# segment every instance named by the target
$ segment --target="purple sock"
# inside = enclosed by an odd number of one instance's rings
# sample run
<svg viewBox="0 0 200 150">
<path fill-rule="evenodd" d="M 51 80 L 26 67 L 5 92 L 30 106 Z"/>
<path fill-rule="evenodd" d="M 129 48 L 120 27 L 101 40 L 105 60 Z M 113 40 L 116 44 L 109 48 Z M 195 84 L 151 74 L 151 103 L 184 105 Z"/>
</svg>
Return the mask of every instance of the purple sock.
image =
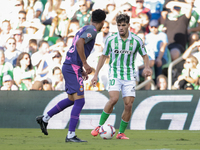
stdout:
<svg viewBox="0 0 200 150">
<path fill-rule="evenodd" d="M 51 117 L 56 114 L 60 112 L 66 108 L 74 104 L 74 101 L 72 101 L 67 98 L 65 99 L 64 99 L 57 103 L 52 109 L 47 112 L 47 114 Z"/>
<path fill-rule="evenodd" d="M 80 113 L 85 103 L 85 99 L 83 98 L 81 99 L 75 100 L 73 108 L 72 107 L 70 122 L 69 127 L 69 131 L 75 131 L 75 129 L 77 125 L 79 118 Z"/>
</svg>

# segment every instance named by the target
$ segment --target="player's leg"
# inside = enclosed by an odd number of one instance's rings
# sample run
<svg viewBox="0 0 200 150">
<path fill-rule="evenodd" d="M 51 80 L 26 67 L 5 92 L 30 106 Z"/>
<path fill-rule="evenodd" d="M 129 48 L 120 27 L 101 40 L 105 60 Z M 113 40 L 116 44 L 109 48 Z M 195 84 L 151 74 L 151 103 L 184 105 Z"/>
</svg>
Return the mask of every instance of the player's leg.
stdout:
<svg viewBox="0 0 200 150">
<path fill-rule="evenodd" d="M 74 104 L 71 112 L 71 116 L 69 126 L 68 133 L 65 141 L 68 142 L 86 142 L 76 137 L 75 133 L 75 129 L 77 125 L 79 120 L 79 116 L 83 107 L 85 103 L 84 92 L 84 88 L 82 74 L 80 69 L 79 66 L 73 65 L 71 65 L 72 68 L 75 76 L 73 76 L 76 79 L 72 80 L 72 76 L 68 78 L 65 80 L 68 80 L 69 87 L 70 87 L 67 92 L 71 95 L 70 99 L 74 99 Z"/>
<path fill-rule="evenodd" d="M 40 116 L 36 117 L 37 123 L 39 124 L 42 131 L 45 135 L 48 135 L 47 128 L 48 122 L 51 117 L 57 114 L 62 111 L 66 108 L 74 104 L 74 101 L 69 99 L 70 98 L 67 98 L 62 100 L 58 103 L 50 110 L 45 114 Z"/>
<path fill-rule="evenodd" d="M 91 131 L 91 133 L 93 136 L 97 136 L 99 132 L 100 126 L 102 126 L 106 121 L 111 113 L 112 113 L 114 105 L 117 103 L 119 96 L 119 91 L 110 91 L 109 94 L 110 98 L 109 100 L 106 104 L 100 118 L 99 124 L 95 129 Z"/>
<path fill-rule="evenodd" d="M 88 142 L 83 140 L 82 140 L 78 138 L 77 137 L 75 134 L 75 129 L 78 123 L 80 114 L 83 107 L 85 103 L 85 100 L 84 95 L 79 95 L 76 93 L 75 93 L 71 96 L 73 96 L 73 99 L 75 99 L 73 108 L 72 108 L 70 121 L 69 126 L 68 133 L 66 138 L 66 142 Z"/>
<path fill-rule="evenodd" d="M 74 85 L 72 84 L 76 83 L 77 79 L 76 75 L 71 65 L 63 65 L 62 71 L 65 81 L 65 88 L 68 94 L 68 98 L 66 98 L 62 100 L 58 103 L 51 109 L 45 114 L 37 117 L 36 118 L 37 123 L 39 124 L 42 131 L 45 135 L 48 135 L 47 128 L 48 123 L 49 119 L 55 115 L 56 114 L 62 111 L 66 108 L 74 104 L 74 101 L 73 96 L 70 96 L 71 93 L 75 93 L 74 90 L 73 86 L 70 85 Z"/>
<path fill-rule="evenodd" d="M 119 133 L 118 133 L 116 138 L 119 139 L 130 139 L 124 134 L 125 130 L 126 129 L 132 114 L 132 107 L 135 97 L 135 81 L 124 81 L 124 85 L 122 87 L 122 95 L 124 103 L 124 110 L 122 114 L 122 118 L 119 129 Z"/>
<path fill-rule="evenodd" d="M 99 132 L 100 126 L 104 124 L 108 118 L 111 113 L 112 113 L 114 105 L 116 104 L 119 98 L 119 94 L 121 89 L 121 81 L 120 83 L 118 79 L 110 79 L 109 88 L 109 95 L 110 99 L 109 100 L 106 104 L 100 118 L 99 124 L 100 125 L 95 128 L 95 129 L 91 131 L 91 135 L 96 136 L 97 136 Z"/>
</svg>

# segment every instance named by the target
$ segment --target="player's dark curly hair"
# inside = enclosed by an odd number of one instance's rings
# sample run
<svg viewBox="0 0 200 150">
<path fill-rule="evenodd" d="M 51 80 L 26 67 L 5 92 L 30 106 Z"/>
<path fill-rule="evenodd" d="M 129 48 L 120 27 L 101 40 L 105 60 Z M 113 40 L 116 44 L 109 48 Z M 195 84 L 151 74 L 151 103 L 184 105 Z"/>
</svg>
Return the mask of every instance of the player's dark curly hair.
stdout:
<svg viewBox="0 0 200 150">
<path fill-rule="evenodd" d="M 105 21 L 106 15 L 105 11 L 104 11 L 100 9 L 97 9 L 93 11 L 92 14 L 92 22 L 100 23 L 100 21 L 101 23 L 104 19 Z"/>
<path fill-rule="evenodd" d="M 119 14 L 116 18 L 116 22 L 119 23 L 124 22 L 128 24 L 130 20 L 130 17 L 126 14 Z"/>
</svg>

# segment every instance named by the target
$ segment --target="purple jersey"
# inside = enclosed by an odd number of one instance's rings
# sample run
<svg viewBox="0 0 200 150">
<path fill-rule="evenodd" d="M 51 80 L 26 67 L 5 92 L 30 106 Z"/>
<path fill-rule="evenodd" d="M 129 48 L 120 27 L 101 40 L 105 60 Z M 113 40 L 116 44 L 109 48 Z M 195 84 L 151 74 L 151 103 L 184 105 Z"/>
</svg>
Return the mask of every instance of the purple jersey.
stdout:
<svg viewBox="0 0 200 150">
<path fill-rule="evenodd" d="M 82 62 L 77 51 L 76 44 L 77 40 L 80 38 L 86 39 L 85 40 L 84 48 L 86 59 L 90 54 L 90 53 L 92 50 L 94 46 L 95 40 L 97 33 L 97 32 L 96 28 L 92 25 L 87 25 L 89 26 L 85 26 L 78 31 L 75 36 L 73 40 L 73 41 L 72 45 L 67 53 L 66 58 L 64 64 L 74 64 L 80 66 L 82 69 Z"/>
</svg>

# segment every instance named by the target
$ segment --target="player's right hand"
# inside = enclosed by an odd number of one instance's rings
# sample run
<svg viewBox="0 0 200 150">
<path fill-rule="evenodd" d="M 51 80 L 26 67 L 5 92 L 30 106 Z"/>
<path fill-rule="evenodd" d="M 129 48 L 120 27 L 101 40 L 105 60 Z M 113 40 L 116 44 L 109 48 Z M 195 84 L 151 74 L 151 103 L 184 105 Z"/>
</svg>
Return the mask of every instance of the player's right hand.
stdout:
<svg viewBox="0 0 200 150">
<path fill-rule="evenodd" d="M 83 65 L 83 66 L 85 70 L 86 73 L 89 74 L 92 72 L 92 68 L 86 63 L 84 64 Z"/>
<path fill-rule="evenodd" d="M 98 82 L 98 77 L 96 76 L 94 76 L 91 81 L 91 82 L 94 88 L 95 86 L 96 88 L 97 80 Z"/>
</svg>

